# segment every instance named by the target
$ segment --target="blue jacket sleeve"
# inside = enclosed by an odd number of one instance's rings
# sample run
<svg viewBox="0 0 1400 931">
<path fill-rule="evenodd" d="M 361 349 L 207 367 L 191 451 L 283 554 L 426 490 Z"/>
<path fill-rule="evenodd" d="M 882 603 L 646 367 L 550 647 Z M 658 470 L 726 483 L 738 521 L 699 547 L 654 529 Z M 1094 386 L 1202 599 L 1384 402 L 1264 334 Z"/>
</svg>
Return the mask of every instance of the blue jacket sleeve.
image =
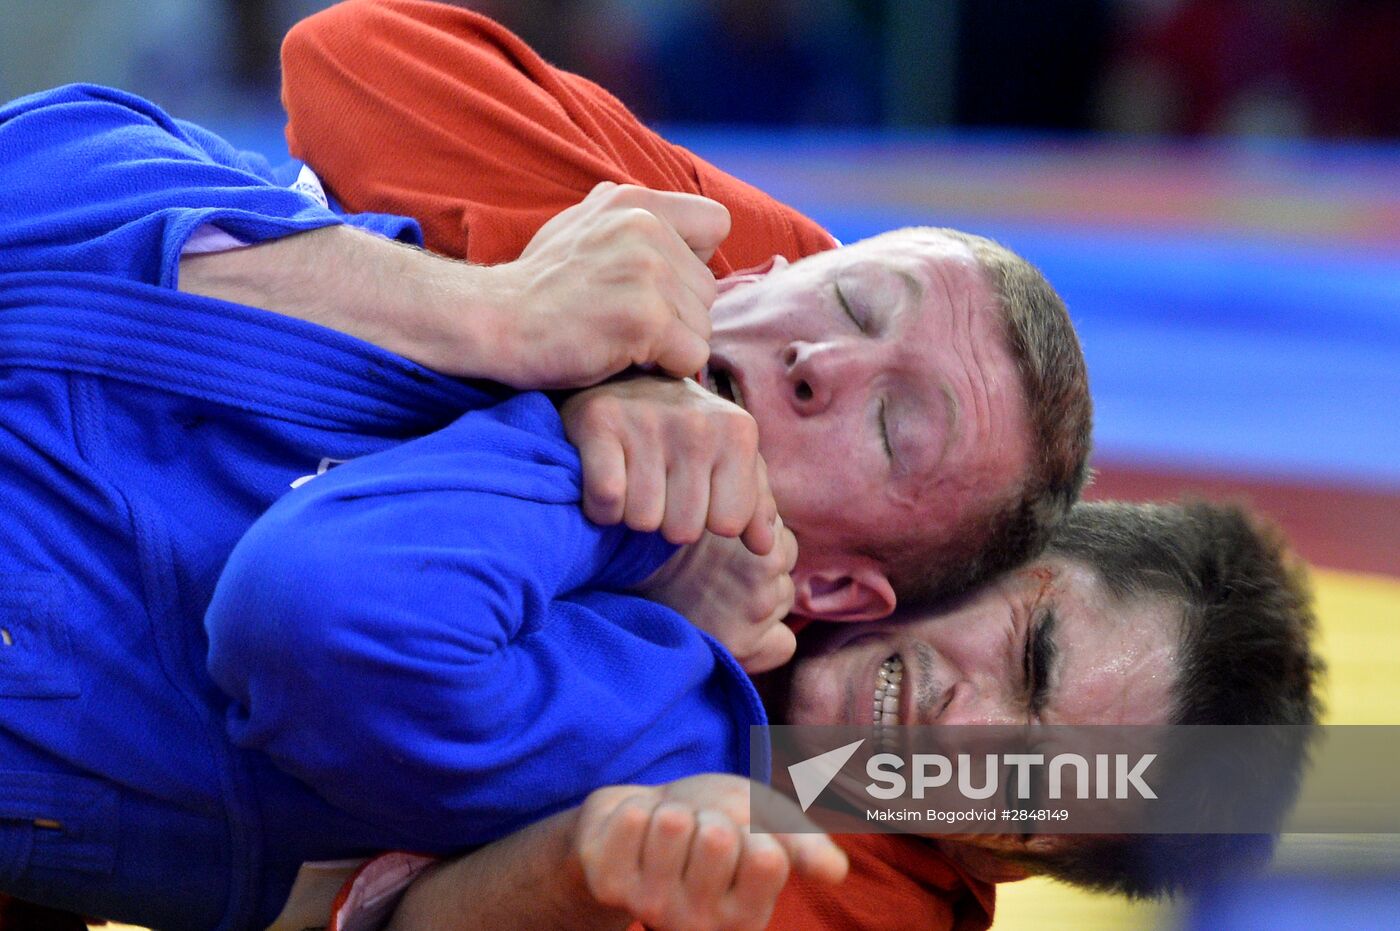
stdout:
<svg viewBox="0 0 1400 931">
<path fill-rule="evenodd" d="M 233 700 L 228 729 L 238 745 L 268 753 L 275 763 L 346 811 L 392 830 L 393 843 L 445 850 L 490 840 L 579 800 L 599 784 L 673 778 L 700 770 L 738 768 L 733 744 L 745 742 L 747 719 L 727 705 L 723 693 L 734 685 L 716 646 L 670 610 L 616 590 L 652 571 L 673 550 L 658 537 L 591 525 L 580 512 L 577 458 L 561 436 L 539 437 L 514 426 L 519 414 L 556 417 L 540 395 L 527 395 L 465 417 L 436 434 L 336 468 L 288 495 L 260 519 L 234 550 L 207 614 L 212 676 Z"/>
<path fill-rule="evenodd" d="M 338 215 L 307 196 L 276 184 L 265 159 L 236 150 L 214 134 L 174 120 L 150 102 L 117 90 L 87 85 L 73 85 L 12 101 L 0 111 L 0 271 L 75 271 L 104 274 L 170 287 L 176 284 L 180 254 L 188 237 L 207 222 L 250 244 L 343 222 Z M 416 241 L 416 224 L 401 220 L 398 227 L 378 231 Z"/>
</svg>

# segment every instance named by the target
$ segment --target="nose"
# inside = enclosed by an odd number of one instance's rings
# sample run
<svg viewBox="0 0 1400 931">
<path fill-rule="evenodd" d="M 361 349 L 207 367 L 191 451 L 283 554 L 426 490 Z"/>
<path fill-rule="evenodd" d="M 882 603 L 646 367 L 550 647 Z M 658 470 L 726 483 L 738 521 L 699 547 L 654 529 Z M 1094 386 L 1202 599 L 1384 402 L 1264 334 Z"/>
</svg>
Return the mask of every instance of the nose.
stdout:
<svg viewBox="0 0 1400 931">
<path fill-rule="evenodd" d="M 853 347 L 834 342 L 817 343 L 794 341 L 785 348 L 783 358 L 785 372 L 790 391 L 790 401 L 799 414 L 810 415 L 822 413 L 830 407 L 836 398 L 859 378 L 859 361 Z"/>
</svg>

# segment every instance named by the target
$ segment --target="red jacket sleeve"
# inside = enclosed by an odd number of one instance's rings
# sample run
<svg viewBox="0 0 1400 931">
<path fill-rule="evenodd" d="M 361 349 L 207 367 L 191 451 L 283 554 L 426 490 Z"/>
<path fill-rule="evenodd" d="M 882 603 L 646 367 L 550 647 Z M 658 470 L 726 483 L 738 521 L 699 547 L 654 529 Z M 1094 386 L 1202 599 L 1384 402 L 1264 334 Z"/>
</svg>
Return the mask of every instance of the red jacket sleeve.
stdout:
<svg viewBox="0 0 1400 931">
<path fill-rule="evenodd" d="M 733 232 L 710 265 L 718 276 L 760 264 L 777 253 L 792 260 L 836 245 L 829 235 L 813 221 L 648 130 L 612 95 L 581 77 L 552 67 L 502 26 L 466 9 L 420 0 L 349 0 L 300 22 L 289 34 L 283 45 L 283 97 L 289 118 L 287 133 L 292 153 L 311 164 L 347 210 L 400 213 L 421 221 L 429 249 L 487 264 L 514 259 L 545 220 L 580 200 L 601 180 L 705 195 L 724 203 L 732 214 Z"/>
<path fill-rule="evenodd" d="M 850 870 L 844 882 L 834 887 L 794 876 L 782 890 L 769 926 L 778 929 L 796 928 L 829 931 L 892 931 L 905 928 L 926 931 L 984 931 L 993 923 L 995 888 L 991 884 L 971 878 L 924 839 L 905 835 L 839 835 L 835 836 L 850 858 Z"/>
</svg>

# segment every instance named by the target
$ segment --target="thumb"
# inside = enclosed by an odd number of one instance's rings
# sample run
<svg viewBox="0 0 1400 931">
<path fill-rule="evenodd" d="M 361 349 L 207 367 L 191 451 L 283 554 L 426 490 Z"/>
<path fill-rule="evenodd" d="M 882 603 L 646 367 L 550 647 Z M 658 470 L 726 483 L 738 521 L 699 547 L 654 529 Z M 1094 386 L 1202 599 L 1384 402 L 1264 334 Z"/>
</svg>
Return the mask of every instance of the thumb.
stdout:
<svg viewBox="0 0 1400 931">
<path fill-rule="evenodd" d="M 707 263 L 718 247 L 729 235 L 731 224 L 730 212 L 723 204 L 699 195 L 674 192 L 647 190 L 639 196 L 645 200 L 639 204 L 670 224 L 699 259 Z"/>
</svg>

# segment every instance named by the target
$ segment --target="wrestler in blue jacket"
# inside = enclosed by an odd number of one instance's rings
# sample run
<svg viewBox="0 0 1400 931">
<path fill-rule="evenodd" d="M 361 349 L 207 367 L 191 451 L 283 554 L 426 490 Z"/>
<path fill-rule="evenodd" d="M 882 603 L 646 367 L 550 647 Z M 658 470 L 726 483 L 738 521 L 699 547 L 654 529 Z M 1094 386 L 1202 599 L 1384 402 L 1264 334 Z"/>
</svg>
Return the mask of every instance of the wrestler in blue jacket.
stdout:
<svg viewBox="0 0 1400 931">
<path fill-rule="evenodd" d="M 248 244 L 343 222 L 416 243 L 417 225 L 403 217 L 345 216 L 284 185 L 266 163 L 121 92 L 75 85 L 0 108 L 0 463 L 6 506 L 0 513 L 0 890 L 47 904 L 163 928 L 262 928 L 278 913 L 299 864 L 400 845 L 443 851 L 492 836 L 579 797 L 602 778 L 627 782 L 739 766 L 727 738 L 759 714 L 747 686 L 715 648 L 677 616 L 614 591 L 665 557 L 658 541 L 590 527 L 564 500 L 578 495 L 578 467 L 549 404 L 537 394 L 514 398 L 444 377 L 354 339 L 295 319 L 175 291 L 179 258 L 191 235 L 212 225 Z M 267 532 L 286 522 L 294 548 L 248 542 L 275 562 L 251 568 L 283 578 L 273 627 L 231 578 L 225 615 L 215 615 L 215 668 L 258 658 L 228 700 L 211 679 L 202 619 L 230 551 L 257 517 L 286 495 Z M 395 584 L 426 599 L 385 613 L 331 599 L 348 617 L 296 599 L 300 585 L 336 594 L 335 556 L 301 515 L 326 508 L 350 517 L 336 534 L 365 547 L 353 567 L 379 599 Z M 353 532 L 361 518 L 382 519 L 399 498 L 405 522 L 427 533 L 401 552 Z M 500 599 L 451 623 L 399 627 L 438 596 Z M 345 701 L 322 722 L 301 717 L 299 683 L 327 685 Z M 458 824 L 398 807 L 408 790 L 442 791 L 436 803 L 472 818 Z M 328 773 L 357 745 L 383 753 L 384 771 Z M 500 767 L 523 778 L 520 791 L 451 781 Z M 579 709 L 552 688 L 555 674 L 575 675 L 596 689 Z M 553 752 L 534 764 L 506 739 L 512 729 Z M 468 717 L 448 701 L 457 682 L 484 697 Z M 517 683 L 472 678 L 492 662 L 520 676 Z M 426 463 L 483 470 L 479 476 L 447 474 L 410 455 L 423 443 Z M 603 743 L 549 741 L 599 725 Z M 502 566 L 503 535 L 519 545 L 515 564 Z M 639 693 L 660 711 L 618 710 Z M 324 789 L 324 798 L 274 764 L 274 759 Z M 605 775 L 586 771 L 612 742 Z M 401 734 L 376 709 L 406 713 Z M 492 555 L 463 580 L 472 551 Z M 453 505 L 430 519 L 436 490 Z M 402 679 L 384 653 L 414 672 Z M 288 723 L 326 736 L 288 734 Z M 344 460 L 291 494 L 290 487 Z"/>
<path fill-rule="evenodd" d="M 674 549 L 656 535 L 594 525 L 581 514 L 578 460 L 549 401 L 536 392 L 466 415 L 438 433 L 330 470 L 274 505 L 234 549 L 207 614 L 213 679 L 235 698 L 229 726 L 236 745 L 262 751 L 344 810 L 436 849 L 488 841 L 580 800 L 585 791 L 605 784 L 664 781 L 693 774 L 699 760 L 739 773 L 747 769 L 747 725 L 764 723 L 763 710 L 738 664 L 722 647 L 664 606 L 624 592 L 662 564 Z"/>
</svg>

